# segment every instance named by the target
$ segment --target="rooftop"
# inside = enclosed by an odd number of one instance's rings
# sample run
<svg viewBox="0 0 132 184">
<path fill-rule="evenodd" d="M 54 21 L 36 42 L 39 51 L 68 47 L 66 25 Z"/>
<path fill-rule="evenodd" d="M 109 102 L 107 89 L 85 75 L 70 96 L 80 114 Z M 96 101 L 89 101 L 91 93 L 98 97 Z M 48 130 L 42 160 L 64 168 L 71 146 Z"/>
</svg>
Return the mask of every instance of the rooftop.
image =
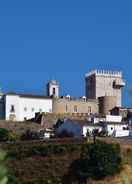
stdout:
<svg viewBox="0 0 132 184">
<path fill-rule="evenodd" d="M 91 71 L 85 75 L 86 78 L 92 75 L 100 75 L 111 76 L 118 77 L 122 77 L 122 72 L 121 71 L 117 71 L 103 70 L 93 70 Z"/>
<path fill-rule="evenodd" d="M 17 96 L 25 98 L 31 98 L 44 99 L 51 99 L 51 97 L 41 95 L 29 94 L 16 93 L 10 92 L 12 93 L 6 93 L 5 95 Z"/>
</svg>

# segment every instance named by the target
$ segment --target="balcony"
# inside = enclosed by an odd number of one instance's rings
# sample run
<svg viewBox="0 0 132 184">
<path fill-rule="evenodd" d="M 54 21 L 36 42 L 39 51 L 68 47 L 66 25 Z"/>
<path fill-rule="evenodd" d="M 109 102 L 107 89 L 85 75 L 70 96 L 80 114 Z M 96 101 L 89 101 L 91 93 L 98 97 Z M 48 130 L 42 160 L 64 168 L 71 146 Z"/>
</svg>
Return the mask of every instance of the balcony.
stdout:
<svg viewBox="0 0 132 184">
<path fill-rule="evenodd" d="M 126 85 L 125 81 L 121 79 L 118 79 L 113 82 L 113 87 L 116 88 L 121 88 L 125 86 Z"/>
</svg>

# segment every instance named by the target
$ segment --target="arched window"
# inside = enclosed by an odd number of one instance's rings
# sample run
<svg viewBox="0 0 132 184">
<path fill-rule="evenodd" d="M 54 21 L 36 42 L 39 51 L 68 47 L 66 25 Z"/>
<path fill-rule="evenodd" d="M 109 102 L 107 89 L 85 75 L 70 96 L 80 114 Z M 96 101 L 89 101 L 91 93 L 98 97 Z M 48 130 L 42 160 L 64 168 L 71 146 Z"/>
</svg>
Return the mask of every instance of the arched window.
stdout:
<svg viewBox="0 0 132 184">
<path fill-rule="evenodd" d="M 74 113 L 77 113 L 78 111 L 77 105 L 75 105 L 74 108 Z"/>
</svg>

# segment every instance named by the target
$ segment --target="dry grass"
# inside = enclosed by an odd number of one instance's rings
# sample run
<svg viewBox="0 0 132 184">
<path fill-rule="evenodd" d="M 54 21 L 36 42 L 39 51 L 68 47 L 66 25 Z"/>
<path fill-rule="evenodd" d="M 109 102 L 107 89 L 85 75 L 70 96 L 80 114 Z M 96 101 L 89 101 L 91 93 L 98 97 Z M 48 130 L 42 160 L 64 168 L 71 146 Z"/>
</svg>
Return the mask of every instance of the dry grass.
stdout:
<svg viewBox="0 0 132 184">
<path fill-rule="evenodd" d="M 5 121 L 0 120 L 0 128 L 4 128 L 14 132 L 17 133 L 22 133 L 26 131 L 28 129 L 33 130 L 31 131 L 36 131 L 40 129 L 41 129 L 41 125 L 33 122 L 19 122 Z"/>
</svg>

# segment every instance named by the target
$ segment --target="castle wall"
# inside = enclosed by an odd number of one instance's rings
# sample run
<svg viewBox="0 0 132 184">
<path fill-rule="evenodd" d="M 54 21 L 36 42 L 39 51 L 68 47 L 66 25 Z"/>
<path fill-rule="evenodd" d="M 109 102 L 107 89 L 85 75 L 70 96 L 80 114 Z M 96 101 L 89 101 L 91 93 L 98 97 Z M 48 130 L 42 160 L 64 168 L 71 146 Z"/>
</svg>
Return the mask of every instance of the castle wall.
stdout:
<svg viewBox="0 0 132 184">
<path fill-rule="evenodd" d="M 116 102 L 117 100 L 115 96 L 105 96 L 103 97 L 99 97 L 99 113 L 102 114 L 106 115 L 110 114 L 110 111 L 116 106 Z"/>
<path fill-rule="evenodd" d="M 98 113 L 98 104 L 97 100 L 87 100 L 89 101 L 75 100 L 63 99 L 59 98 L 61 99 L 54 99 L 53 102 L 53 113 L 59 113 L 61 114 L 66 113 L 73 114 L 71 113 L 76 113 L 89 114 L 94 113 L 92 114 Z"/>
</svg>

